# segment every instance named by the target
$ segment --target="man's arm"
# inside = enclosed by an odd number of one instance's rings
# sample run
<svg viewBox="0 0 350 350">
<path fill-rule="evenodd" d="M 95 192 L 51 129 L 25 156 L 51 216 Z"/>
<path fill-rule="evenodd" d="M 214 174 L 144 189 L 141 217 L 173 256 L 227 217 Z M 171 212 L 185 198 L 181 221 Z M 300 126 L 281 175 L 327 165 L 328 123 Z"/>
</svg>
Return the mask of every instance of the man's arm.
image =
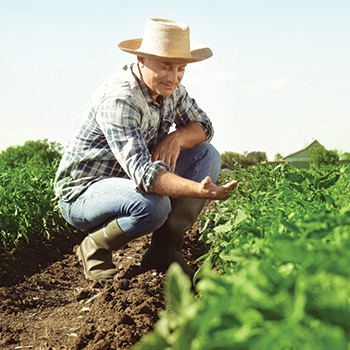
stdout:
<svg viewBox="0 0 350 350">
<path fill-rule="evenodd" d="M 181 148 L 186 149 L 190 149 L 203 142 L 206 140 L 206 136 L 202 128 L 198 123 L 192 123 L 171 133 L 164 138 L 157 146 L 152 156 L 152 161 L 162 160 L 174 170 L 177 160 Z"/>
<path fill-rule="evenodd" d="M 154 192 L 160 195 L 165 195 L 171 197 L 196 198 L 216 200 L 224 200 L 230 197 L 230 195 L 227 191 L 233 190 L 239 182 L 233 181 L 222 186 L 218 186 L 212 183 L 211 177 L 207 177 L 199 183 L 191 180 L 186 179 L 164 170 L 161 170 L 155 180 L 153 187 Z"/>
<path fill-rule="evenodd" d="M 211 177 L 207 177 L 200 183 L 186 179 L 162 169 L 156 177 L 153 187 L 153 191 L 158 194 L 173 197 L 198 198 L 217 200 L 226 200 L 229 196 L 228 190 L 233 190 L 237 184 L 235 180 L 222 186 L 218 186 L 212 183 Z M 192 148 L 206 140 L 205 134 L 201 126 L 196 123 L 192 123 L 170 134 L 157 146 L 152 158 L 153 161 L 162 160 L 173 169 L 175 169 L 177 159 L 181 148 L 188 149 Z"/>
</svg>

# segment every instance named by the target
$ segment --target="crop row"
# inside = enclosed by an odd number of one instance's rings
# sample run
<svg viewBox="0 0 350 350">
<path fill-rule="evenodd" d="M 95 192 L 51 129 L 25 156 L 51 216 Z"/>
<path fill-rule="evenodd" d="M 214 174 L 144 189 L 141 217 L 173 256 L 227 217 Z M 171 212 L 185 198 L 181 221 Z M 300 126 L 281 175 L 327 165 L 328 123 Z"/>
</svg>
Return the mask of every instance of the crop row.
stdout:
<svg viewBox="0 0 350 350">
<path fill-rule="evenodd" d="M 163 312 L 154 330 L 135 346 L 136 350 L 157 349 L 169 349 L 214 350 L 227 349 L 272 350 L 313 349 L 328 350 L 333 349 L 348 350 L 350 337 L 350 167 L 326 167 L 318 170 L 302 171 L 284 164 L 275 168 L 263 165 L 235 171 L 231 176 L 240 181 L 240 185 L 229 200 L 217 203 L 212 211 L 201 216 L 202 238 L 209 250 L 201 259 L 203 264 L 197 277 L 196 294 L 192 292 L 191 283 L 177 265 L 171 265 L 166 286 L 167 310 Z"/>
<path fill-rule="evenodd" d="M 0 162 L 0 245 L 7 248 L 13 247 L 23 240 L 29 242 L 40 236 L 50 238 L 53 233 L 68 228 L 62 217 L 57 207 L 57 203 L 54 199 L 53 182 L 58 163 L 57 159 L 52 161 L 44 160 L 38 158 L 34 158 L 26 162 L 19 163 L 17 166 L 9 166 Z"/>
</svg>

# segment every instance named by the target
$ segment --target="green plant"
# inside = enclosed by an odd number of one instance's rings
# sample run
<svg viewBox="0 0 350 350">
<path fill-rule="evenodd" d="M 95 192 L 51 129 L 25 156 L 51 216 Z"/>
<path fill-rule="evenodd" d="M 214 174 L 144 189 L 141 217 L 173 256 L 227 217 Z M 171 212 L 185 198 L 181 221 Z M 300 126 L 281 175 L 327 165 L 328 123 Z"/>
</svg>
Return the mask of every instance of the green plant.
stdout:
<svg viewBox="0 0 350 350">
<path fill-rule="evenodd" d="M 34 157 L 26 163 L 19 164 L 15 167 L 0 163 L 0 241 L 3 246 L 9 248 L 17 245 L 20 241 L 24 239 L 29 242 L 42 234 L 49 239 L 51 234 L 60 230 L 66 229 L 67 225 L 61 215 L 54 200 L 53 181 L 58 164 L 58 159 L 51 162 Z"/>
<path fill-rule="evenodd" d="M 267 161 L 267 157 L 265 152 L 260 152 L 255 151 L 251 152 L 244 152 L 243 156 L 242 154 L 241 154 L 229 151 L 227 151 L 222 154 L 221 155 L 221 169 L 233 169 L 238 165 L 242 166 L 243 167 L 247 167 L 253 165 L 262 163 Z"/>
<path fill-rule="evenodd" d="M 10 146 L 0 153 L 0 163 L 11 167 L 15 167 L 20 164 L 24 164 L 34 158 L 38 160 L 46 161 L 51 162 L 57 158 L 61 157 L 63 148 L 59 143 L 54 142 L 50 142 L 46 139 L 42 140 L 35 140 L 37 141 L 30 140 L 26 141 L 23 145 L 14 146 Z"/>
<path fill-rule="evenodd" d="M 135 349 L 174 349 L 208 350 L 233 349 L 264 350 L 331 349 L 348 350 L 350 345 L 350 261 L 349 257 L 350 241 L 350 167 L 327 166 L 318 170 L 302 171 L 288 165 L 281 165 L 275 168 L 266 165 L 247 169 L 237 168 L 231 176 L 240 181 L 240 185 L 229 200 L 216 204 L 211 212 L 202 216 L 203 239 L 210 249 L 202 259 L 204 263 L 199 273 L 199 281 L 196 286 L 197 296 L 193 295 L 189 282 L 178 267 L 172 266 L 169 272 L 166 286 L 167 308 L 154 329 Z"/>
<path fill-rule="evenodd" d="M 322 166 L 331 164 L 334 165 L 338 163 L 339 159 L 339 154 L 337 150 L 328 150 L 323 146 L 319 144 L 320 145 L 316 145 L 313 149 L 311 149 L 309 157 L 312 165 L 317 168 L 322 167 Z"/>
</svg>

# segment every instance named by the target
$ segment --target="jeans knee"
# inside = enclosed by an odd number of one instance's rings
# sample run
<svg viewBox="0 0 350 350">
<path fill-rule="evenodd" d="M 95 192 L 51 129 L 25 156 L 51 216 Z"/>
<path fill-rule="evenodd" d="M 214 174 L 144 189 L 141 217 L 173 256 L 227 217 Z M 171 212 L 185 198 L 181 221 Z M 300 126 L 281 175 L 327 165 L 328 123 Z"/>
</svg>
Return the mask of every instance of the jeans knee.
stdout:
<svg viewBox="0 0 350 350">
<path fill-rule="evenodd" d="M 220 172 L 221 164 L 221 157 L 219 153 L 213 145 L 207 142 L 199 144 L 191 149 L 181 149 L 177 164 L 175 169 L 175 173 L 180 176 L 197 182 L 201 182 L 208 175 L 215 183 Z"/>
<path fill-rule="evenodd" d="M 167 219 L 171 211 L 171 202 L 169 197 L 165 196 L 158 196 L 162 198 L 155 203 L 153 203 L 153 208 L 151 208 L 150 212 L 151 214 L 150 216 L 152 228 L 151 232 L 157 229 L 163 225 Z"/>
<path fill-rule="evenodd" d="M 221 155 L 213 145 L 209 143 L 205 143 L 208 149 L 208 157 L 210 161 L 213 165 L 213 167 L 220 170 L 221 166 Z"/>
<path fill-rule="evenodd" d="M 200 161 L 205 163 L 206 165 L 205 167 L 207 172 L 207 176 L 210 176 L 214 183 L 216 181 L 219 175 L 221 167 L 221 155 L 213 145 L 207 142 L 206 142 L 199 144 L 200 150 L 201 159 Z"/>
<path fill-rule="evenodd" d="M 126 220 L 128 229 L 126 233 L 130 235 L 141 236 L 149 233 L 161 227 L 166 221 L 171 210 L 171 202 L 168 196 L 161 196 L 155 195 L 152 200 L 148 200 L 141 203 L 137 203 L 131 215 L 127 218 L 122 218 L 118 219 L 122 222 Z"/>
</svg>

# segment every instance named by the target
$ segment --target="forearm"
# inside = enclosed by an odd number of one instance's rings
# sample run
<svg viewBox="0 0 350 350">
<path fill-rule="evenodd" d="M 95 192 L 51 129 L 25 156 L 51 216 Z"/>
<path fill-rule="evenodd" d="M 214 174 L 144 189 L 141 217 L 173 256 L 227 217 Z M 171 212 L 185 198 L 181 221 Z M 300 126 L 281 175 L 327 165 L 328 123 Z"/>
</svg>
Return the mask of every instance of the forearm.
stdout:
<svg viewBox="0 0 350 350">
<path fill-rule="evenodd" d="M 199 188 L 199 183 L 181 177 L 172 173 L 162 170 L 158 175 L 155 180 L 153 187 L 153 191 L 158 194 L 167 196 L 172 197 L 201 198 Z"/>
<path fill-rule="evenodd" d="M 156 178 L 153 188 L 154 192 L 160 195 L 163 195 L 171 197 L 196 198 L 214 200 L 226 200 L 230 195 L 228 191 L 233 190 L 237 184 L 237 181 L 233 181 L 227 184 L 220 186 L 213 184 L 209 176 L 203 179 L 200 183 L 183 178 L 164 170 L 161 170 Z"/>
</svg>

